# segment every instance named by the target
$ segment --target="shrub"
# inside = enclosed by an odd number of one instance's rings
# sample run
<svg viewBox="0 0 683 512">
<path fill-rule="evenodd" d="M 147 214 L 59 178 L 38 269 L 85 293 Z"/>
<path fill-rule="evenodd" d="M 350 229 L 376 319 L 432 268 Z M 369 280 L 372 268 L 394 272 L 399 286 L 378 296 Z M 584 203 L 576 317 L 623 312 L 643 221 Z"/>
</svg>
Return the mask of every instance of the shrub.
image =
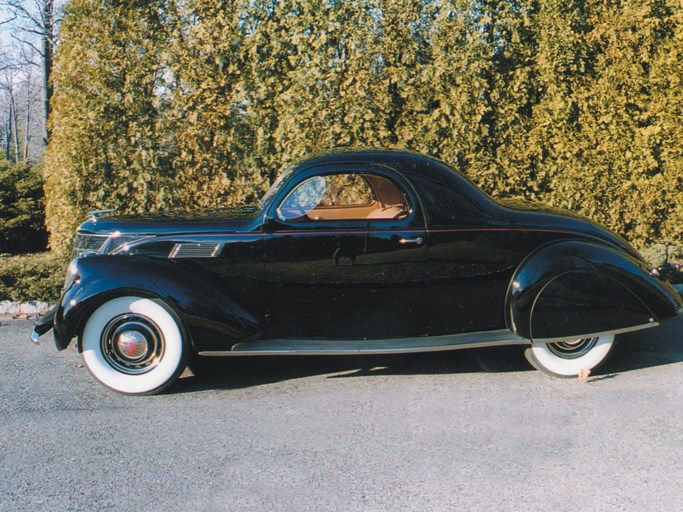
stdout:
<svg viewBox="0 0 683 512">
<path fill-rule="evenodd" d="M 40 251 L 45 249 L 47 244 L 47 232 L 45 228 L 44 197 L 40 172 L 36 167 L 24 163 L 12 164 L 4 160 L 0 160 L 0 253 L 19 253 Z"/>
<path fill-rule="evenodd" d="M 0 255 L 0 301 L 6 300 L 20 302 L 25 302 L 31 300 L 53 302 L 58 300 L 63 283 L 66 263 L 50 253 L 41 253 L 16 256 Z"/>
</svg>

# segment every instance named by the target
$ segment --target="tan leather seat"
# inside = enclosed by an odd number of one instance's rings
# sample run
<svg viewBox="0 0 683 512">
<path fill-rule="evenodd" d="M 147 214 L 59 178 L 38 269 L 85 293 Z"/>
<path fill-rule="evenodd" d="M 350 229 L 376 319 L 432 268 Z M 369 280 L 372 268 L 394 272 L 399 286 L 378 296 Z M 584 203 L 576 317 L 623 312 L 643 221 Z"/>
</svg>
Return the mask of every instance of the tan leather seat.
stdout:
<svg viewBox="0 0 683 512">
<path fill-rule="evenodd" d="M 377 209 L 369 213 L 366 218 L 369 219 L 393 219 L 402 213 L 403 209 L 398 206 L 391 206 L 385 208 Z"/>
</svg>

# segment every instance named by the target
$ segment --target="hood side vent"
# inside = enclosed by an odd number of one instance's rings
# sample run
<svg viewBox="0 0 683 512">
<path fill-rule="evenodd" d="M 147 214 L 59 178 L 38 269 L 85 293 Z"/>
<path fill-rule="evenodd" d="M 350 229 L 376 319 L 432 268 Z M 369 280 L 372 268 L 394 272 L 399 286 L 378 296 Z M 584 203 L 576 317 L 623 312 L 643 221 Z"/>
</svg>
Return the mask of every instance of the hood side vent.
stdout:
<svg viewBox="0 0 683 512">
<path fill-rule="evenodd" d="M 217 257 L 221 252 L 224 244 L 206 243 L 176 243 L 170 253 L 168 257 L 172 259 L 179 258 L 208 258 Z"/>
</svg>

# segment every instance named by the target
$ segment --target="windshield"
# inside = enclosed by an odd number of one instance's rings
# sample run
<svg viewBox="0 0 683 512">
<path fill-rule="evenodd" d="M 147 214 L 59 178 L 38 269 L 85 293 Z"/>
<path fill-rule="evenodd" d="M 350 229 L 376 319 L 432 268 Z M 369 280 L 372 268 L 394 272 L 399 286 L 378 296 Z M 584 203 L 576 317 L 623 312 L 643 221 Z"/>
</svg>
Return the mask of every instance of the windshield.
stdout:
<svg viewBox="0 0 683 512">
<path fill-rule="evenodd" d="M 292 173 L 297 165 L 295 164 L 291 164 L 283 171 L 267 192 L 258 202 L 259 206 L 262 208 L 264 208 L 278 191 L 286 180 Z"/>
</svg>

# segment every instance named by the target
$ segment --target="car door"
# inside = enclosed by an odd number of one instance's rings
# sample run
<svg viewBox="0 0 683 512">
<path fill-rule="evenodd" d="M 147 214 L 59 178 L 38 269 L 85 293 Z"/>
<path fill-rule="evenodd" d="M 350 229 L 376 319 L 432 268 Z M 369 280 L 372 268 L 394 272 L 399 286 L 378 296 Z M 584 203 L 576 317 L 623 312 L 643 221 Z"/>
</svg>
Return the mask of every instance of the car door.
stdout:
<svg viewBox="0 0 683 512">
<path fill-rule="evenodd" d="M 426 335 L 428 330 L 425 314 L 428 278 L 425 220 L 414 190 L 401 174 L 385 167 L 347 164 L 316 166 L 296 175 L 271 204 L 264 221 L 266 299 L 268 311 L 266 317 L 266 338 L 378 339 Z"/>
</svg>

